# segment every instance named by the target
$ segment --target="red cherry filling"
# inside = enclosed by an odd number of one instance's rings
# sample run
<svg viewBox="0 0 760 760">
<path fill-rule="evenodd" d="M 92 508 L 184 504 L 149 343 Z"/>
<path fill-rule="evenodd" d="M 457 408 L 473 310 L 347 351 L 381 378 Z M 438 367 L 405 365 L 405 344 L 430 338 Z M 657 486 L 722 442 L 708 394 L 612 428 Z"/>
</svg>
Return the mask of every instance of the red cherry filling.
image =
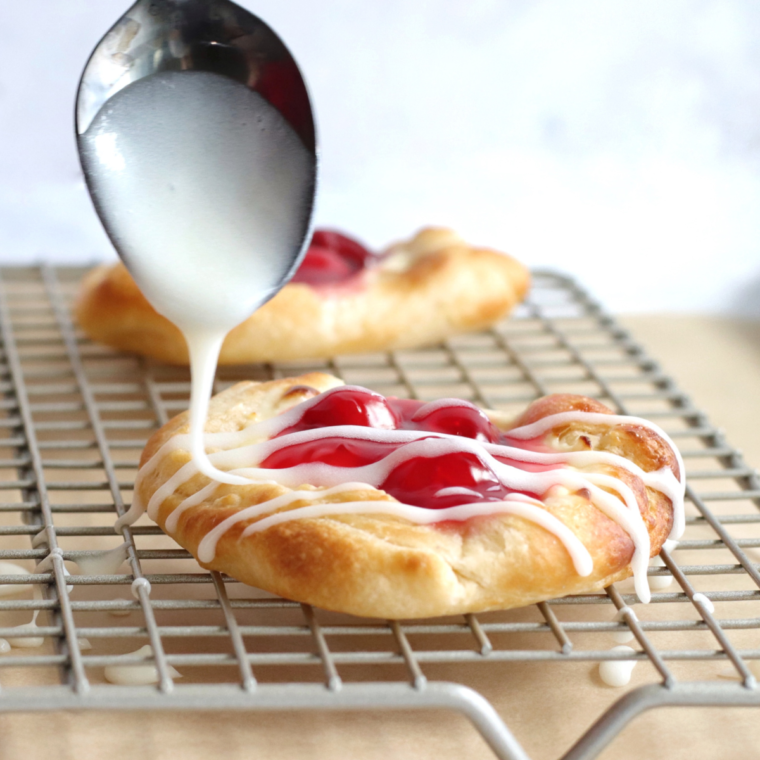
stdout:
<svg viewBox="0 0 760 760">
<path fill-rule="evenodd" d="M 386 429 L 406 429 L 441 433 L 486 442 L 503 444 L 508 440 L 476 406 L 460 402 L 427 404 L 414 400 L 387 398 L 363 388 L 347 387 L 328 391 L 304 409 L 301 418 L 277 437 L 306 430 L 344 425 Z M 403 503 L 434 509 L 440 509 L 473 502 L 504 500 L 510 492 L 500 481 L 486 461 L 475 453 L 460 451 L 431 456 L 415 456 L 399 463 L 390 471 L 379 487 Z M 259 466 L 270 469 L 287 468 L 314 461 L 345 468 L 360 467 L 378 462 L 407 444 L 371 441 L 337 436 L 326 436 L 315 440 L 286 446 L 267 457 Z M 531 472 L 553 469 L 556 465 L 525 463 L 503 457 L 496 458 L 503 463 Z M 510 445 L 520 445 L 519 441 L 509 441 Z"/>
<path fill-rule="evenodd" d="M 338 232 L 318 230 L 314 233 L 306 255 L 291 281 L 315 285 L 324 285 L 344 282 L 367 266 L 376 257 L 358 242 Z"/>
<path fill-rule="evenodd" d="M 465 437 L 484 442 L 495 443 L 499 441 L 500 437 L 499 431 L 490 421 L 483 411 L 472 405 L 435 406 L 428 412 L 427 408 L 432 405 L 425 405 L 418 409 L 409 422 L 418 428 L 435 432 Z"/>
<path fill-rule="evenodd" d="M 475 453 L 455 452 L 434 457 L 414 457 L 400 464 L 392 470 L 380 488 L 403 503 L 435 509 L 441 509 L 472 502 L 503 500 L 509 492 L 487 465 Z M 444 489 L 466 489 L 472 493 L 462 492 L 445 493 Z"/>
<path fill-rule="evenodd" d="M 352 389 L 340 389 L 325 394 L 306 410 L 298 422 L 280 433 L 282 435 L 310 429 L 343 425 L 351 425 L 374 428 L 395 429 L 398 421 L 387 400 L 381 395 L 365 389 L 350 388 Z"/>
<path fill-rule="evenodd" d="M 326 437 L 318 440 L 287 446 L 271 454 L 261 463 L 261 467 L 271 469 L 279 469 L 291 467 L 307 462 L 319 462 L 338 467 L 359 467 L 376 462 L 392 453 L 399 445 L 391 443 L 381 443 L 336 437 Z"/>
<path fill-rule="evenodd" d="M 368 260 L 374 256 L 365 247 L 355 240 L 341 233 L 327 230 L 315 230 L 312 238 L 311 245 L 319 248 L 328 249 L 336 252 L 359 267 L 365 266 Z"/>
</svg>

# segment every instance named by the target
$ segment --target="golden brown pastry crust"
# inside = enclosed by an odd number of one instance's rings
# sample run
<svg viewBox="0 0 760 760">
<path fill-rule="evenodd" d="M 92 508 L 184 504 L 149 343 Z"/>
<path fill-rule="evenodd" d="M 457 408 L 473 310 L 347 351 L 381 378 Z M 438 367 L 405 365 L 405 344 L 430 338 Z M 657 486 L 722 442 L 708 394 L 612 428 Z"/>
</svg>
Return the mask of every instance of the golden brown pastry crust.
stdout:
<svg viewBox="0 0 760 760">
<path fill-rule="evenodd" d="M 516 607 L 563 595 L 596 591 L 631 574 L 632 540 L 624 530 L 595 507 L 584 493 L 558 492 L 545 498 L 544 507 L 572 530 L 590 552 L 595 566 L 590 577 L 579 577 L 561 540 L 537 525 L 515 516 L 499 515 L 472 518 L 466 521 L 418 525 L 396 517 L 351 514 L 292 520 L 242 538 L 242 531 L 255 520 L 241 521 L 219 540 L 215 559 L 205 566 L 279 595 L 329 609 L 365 616 L 403 619 Z M 233 431 L 274 415 L 319 391 L 342 384 L 330 375 L 315 374 L 263 383 L 242 382 L 212 399 L 207 432 Z M 561 424 L 546 434 L 545 441 L 558 450 L 605 450 L 620 454 L 649 472 L 668 467 L 678 476 L 678 465 L 673 450 L 650 429 L 635 425 Z M 290 491 L 287 487 L 270 485 L 220 486 L 211 498 L 183 513 L 172 536 L 197 558 L 199 543 L 212 528 L 238 511 Z M 593 470 L 616 476 L 633 488 L 650 535 L 653 555 L 659 551 L 671 528 L 674 513 L 670 500 L 622 468 L 599 464 Z M 551 396 L 534 402 L 519 420 L 507 420 L 501 413 L 489 413 L 496 425 L 505 430 L 562 411 L 577 409 L 610 413 L 601 403 L 576 396 Z M 156 489 L 191 458 L 188 452 L 179 448 L 164 456 L 153 472 L 138 483 L 139 497 L 146 505 Z M 171 436 L 189 431 L 187 413 L 177 416 L 152 436 L 142 455 L 142 467 Z M 162 503 L 156 519 L 162 529 L 177 504 L 210 482 L 198 474 Z M 366 491 L 337 494 L 323 501 L 392 500 L 388 495 L 367 485 Z"/>
<path fill-rule="evenodd" d="M 453 334 L 487 327 L 510 312 L 523 298 L 529 285 L 528 269 L 508 255 L 467 245 L 450 229 L 425 229 L 408 241 L 392 247 L 379 265 L 363 273 L 361 283 L 317 289 L 302 283 L 288 283 L 279 294 L 229 334 L 221 351 L 220 364 L 231 364 L 329 357 L 336 354 L 399 349 L 433 344 Z M 179 330 L 151 307 L 121 263 L 96 268 L 84 278 L 75 307 L 76 318 L 88 337 L 118 349 L 142 354 L 172 363 L 187 364 L 188 358 L 185 342 Z"/>
</svg>

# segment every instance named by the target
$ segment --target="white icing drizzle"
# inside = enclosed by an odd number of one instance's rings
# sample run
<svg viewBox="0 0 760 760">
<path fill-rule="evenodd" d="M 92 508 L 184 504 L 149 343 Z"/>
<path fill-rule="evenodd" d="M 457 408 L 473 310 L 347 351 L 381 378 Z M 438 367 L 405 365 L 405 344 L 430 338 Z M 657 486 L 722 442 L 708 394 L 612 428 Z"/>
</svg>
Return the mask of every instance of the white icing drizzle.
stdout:
<svg viewBox="0 0 760 760">
<path fill-rule="evenodd" d="M 7 637 L 7 640 L 12 647 L 19 648 L 34 648 L 41 647 L 44 643 L 44 637 L 29 635 L 30 636 L 12 637 Z M 38 628 L 37 621 L 40 610 L 38 609 L 33 611 L 31 623 L 13 626 L 13 630 L 26 633 Z M 33 598 L 37 601 L 41 601 L 43 597 L 42 594 L 42 587 L 38 584 L 33 585 Z"/>
<path fill-rule="evenodd" d="M 68 569 L 64 566 L 63 567 L 63 572 L 66 577 L 70 577 L 72 575 L 71 574 Z M 67 593 L 71 593 L 73 589 L 73 585 L 71 585 L 67 584 L 66 587 Z"/>
<path fill-rule="evenodd" d="M 483 496 L 478 492 L 464 487 L 447 487 L 442 489 L 441 489 L 435 493 L 435 497 L 440 497 L 456 495 L 474 496 L 480 498 Z M 497 489 L 498 485 L 493 488 Z"/>
<path fill-rule="evenodd" d="M 32 542 L 32 548 L 37 548 L 42 545 L 48 546 L 49 544 L 47 533 L 47 528 L 43 528 L 33 537 Z"/>
<path fill-rule="evenodd" d="M 95 553 L 77 558 L 74 562 L 77 564 L 81 572 L 86 575 L 113 575 L 127 559 L 127 544 L 124 543 L 111 550 L 95 552 Z"/>
<path fill-rule="evenodd" d="M 649 428 L 669 443 L 679 463 L 680 479 L 667 468 L 647 473 L 630 461 L 609 452 L 542 452 L 428 431 L 341 426 L 300 431 L 272 438 L 297 423 L 308 409 L 336 391 L 366 390 L 344 385 L 304 401 L 274 417 L 254 423 L 237 432 L 205 434 L 204 447 L 218 449 L 207 457 L 213 467 L 226 469 L 225 482 L 278 485 L 294 489 L 307 482 L 323 490 L 294 490 L 231 516 L 211 531 L 199 545 L 199 560 L 212 562 L 217 541 L 232 525 L 247 519 L 264 518 L 244 530 L 244 536 L 291 519 L 368 512 L 398 516 L 416 523 L 432 523 L 447 519 L 466 519 L 474 515 L 515 514 L 544 527 L 562 540 L 576 566 L 586 573 L 588 552 L 579 550 L 576 536 L 536 501 L 513 493 L 504 501 L 486 501 L 455 506 L 445 510 L 431 510 L 391 501 L 337 502 L 286 509 L 295 502 L 321 500 L 348 490 L 366 490 L 367 485 L 378 488 L 398 465 L 415 457 L 428 458 L 458 452 L 475 454 L 510 491 L 554 494 L 558 488 L 570 491 L 586 490 L 595 506 L 627 532 L 635 545 L 631 562 L 636 593 L 641 601 L 648 602 L 651 595 L 646 573 L 650 551 L 649 535 L 632 489 L 613 476 L 575 470 L 605 463 L 623 468 L 642 480 L 645 486 L 663 493 L 673 503 L 674 519 L 671 542 L 683 529 L 684 468 L 681 456 L 667 435 L 657 425 L 634 417 L 574 411 L 557 414 L 506 432 L 507 439 L 531 440 L 559 425 L 574 422 L 606 424 L 632 424 Z M 286 468 L 268 469 L 253 466 L 280 449 L 330 437 L 403 445 L 375 463 L 353 468 L 309 462 Z M 129 512 L 117 522 L 117 530 L 136 521 L 145 511 L 155 520 L 161 504 L 200 471 L 194 459 L 184 465 L 154 493 L 146 507 L 135 499 Z M 173 533 L 183 512 L 211 497 L 221 485 L 213 481 L 180 503 L 166 520 L 167 532 Z M 138 473 L 138 481 L 152 473 L 161 459 L 172 451 L 191 446 L 190 435 L 178 435 L 166 442 Z M 413 416 L 422 418 L 439 408 L 452 406 L 473 407 L 468 401 L 443 399 L 421 407 Z M 495 456 L 518 462 L 535 463 L 549 468 L 531 472 L 500 461 Z M 441 490 L 438 495 L 473 495 L 470 489 L 454 487 Z"/>
<path fill-rule="evenodd" d="M 623 425 L 628 424 L 647 428 L 659 436 L 666 442 L 673 452 L 679 468 L 680 498 L 677 502 L 673 500 L 673 524 L 669 538 L 676 540 L 682 536 L 685 526 L 685 517 L 683 507 L 683 498 L 685 491 L 685 468 L 681 454 L 670 437 L 656 424 L 644 419 L 625 415 L 614 415 L 576 411 L 570 411 L 547 416 L 531 424 L 512 429 L 506 432 L 506 437 L 524 440 L 529 440 L 545 433 L 549 430 L 559 425 L 575 422 L 597 423 L 602 425 L 615 424 Z"/>
<path fill-rule="evenodd" d="M 629 619 L 638 620 L 635 612 L 630 606 L 624 606 L 618 610 L 614 617 L 615 622 L 628 622 Z M 624 631 L 619 631 L 613 632 L 613 639 L 620 644 L 624 644 L 634 639 L 635 637 L 632 631 L 629 629 Z"/>
<path fill-rule="evenodd" d="M 573 490 L 587 489 L 590 493 L 594 504 L 605 514 L 620 525 L 632 537 L 635 547 L 634 556 L 632 560 L 637 593 L 642 601 L 649 601 L 649 588 L 646 582 L 646 569 L 649 550 L 649 536 L 638 509 L 634 513 L 621 503 L 618 498 L 596 486 L 578 473 L 560 469 L 537 473 L 529 473 L 483 457 L 504 483 L 507 475 L 515 474 L 505 482 L 516 490 L 543 494 L 554 484 L 564 485 Z M 329 485 L 345 477 L 378 486 L 396 464 L 414 456 L 416 450 L 418 457 L 435 448 L 428 439 L 400 449 L 379 462 L 356 468 L 341 468 L 320 464 L 307 464 L 276 471 L 264 470 L 246 470 L 238 471 L 245 475 L 274 472 L 283 473 L 278 478 L 285 485 L 307 482 Z M 399 505 L 397 515 L 414 522 L 424 521 L 435 522 L 443 519 L 444 510 L 431 510 Z M 497 514 L 503 512 L 499 502 L 485 502 L 477 505 L 480 514 Z M 475 509 L 475 504 L 462 505 L 459 519 L 467 519 L 467 509 Z M 466 451 L 473 442 L 462 440 L 462 448 Z M 353 512 L 362 512 L 362 507 L 355 507 Z M 291 511 L 289 519 L 295 519 L 295 511 Z M 622 487 L 621 483 L 615 480 L 615 487 Z M 351 511 L 351 507 L 345 506 L 344 511 Z"/>
<path fill-rule="evenodd" d="M 472 409 L 480 411 L 473 403 L 463 399 L 449 398 L 442 398 L 427 403 L 422 406 L 412 415 L 411 420 L 416 421 L 422 420 L 429 415 L 438 410 L 452 407 Z"/>
<path fill-rule="evenodd" d="M 63 561 L 63 551 L 60 547 L 56 547 L 37 565 L 34 572 L 37 573 L 41 573 L 54 572 L 54 563 L 53 558 L 57 556 Z M 68 577 L 70 573 L 66 567 L 62 565 L 64 575 Z M 73 590 L 73 586 L 67 584 L 66 588 L 69 593 Z"/>
<path fill-rule="evenodd" d="M 136 488 L 137 482 L 136 482 L 133 496 L 133 500 L 129 510 L 122 516 L 115 521 L 114 525 L 114 529 L 117 534 L 121 533 L 124 528 L 132 525 L 144 514 L 145 509 L 140 500 Z"/>
<path fill-rule="evenodd" d="M 442 437 L 459 437 L 425 431 L 405 430 L 390 430 L 349 426 L 337 426 L 321 430 L 309 430 L 275 439 L 279 433 L 298 422 L 307 410 L 326 397 L 340 390 L 365 391 L 357 386 L 339 386 L 305 401 L 274 417 L 254 423 L 239 431 L 224 433 L 207 433 L 204 437 L 206 447 L 223 450 L 209 457 L 214 464 L 231 468 L 241 466 L 234 460 L 222 461 L 220 454 L 231 449 L 237 450 L 237 460 L 260 461 L 281 447 L 317 439 L 326 435 L 392 443 L 406 443 L 419 438 Z M 646 485 L 664 492 L 672 500 L 680 492 L 682 499 L 684 485 L 675 478 L 668 468 L 654 473 L 645 473 L 635 464 L 609 452 L 536 452 L 521 448 L 483 442 L 478 444 L 490 453 L 521 461 L 548 464 L 565 462 L 579 466 L 604 462 L 624 467 L 639 477 L 645 478 Z M 578 412 L 569 412 L 542 419 L 553 420 L 560 417 L 554 424 L 564 424 L 568 415 L 575 415 L 578 421 L 584 421 L 584 416 L 598 418 L 589 421 L 624 422 L 638 423 L 662 435 L 676 453 L 683 482 L 683 467 L 681 458 L 671 441 L 656 425 L 637 418 Z M 139 476 L 144 477 L 150 474 L 165 455 L 176 449 L 190 450 L 190 434 L 172 436 L 141 469 Z M 443 399 L 426 405 L 440 407 L 451 405 L 471 407 L 470 403 L 455 399 Z M 516 428 L 507 432 L 508 437 L 517 439 L 535 437 L 521 435 L 526 428 Z M 250 444 L 263 441 L 264 446 L 257 448 Z"/>
<path fill-rule="evenodd" d="M 605 660 L 599 664 L 599 675 L 602 681 L 607 685 L 613 687 L 621 687 L 626 685 L 630 682 L 633 670 L 637 663 L 637 660 Z M 628 646 L 623 645 L 613 647 L 610 651 L 615 651 L 634 654 L 635 650 Z"/>
<path fill-rule="evenodd" d="M 693 595 L 692 600 L 695 604 L 710 613 L 714 613 L 715 609 L 713 602 L 706 596 L 702 593 L 698 592 Z"/>
<path fill-rule="evenodd" d="M 457 436 L 413 430 L 386 430 L 348 426 L 336 426 L 327 429 L 307 430 L 255 444 L 250 444 L 230 451 L 226 450 L 219 451 L 209 457 L 214 464 L 234 469 L 251 462 L 264 460 L 271 454 L 283 448 L 320 439 L 327 436 L 382 443 L 406 444 L 422 439 L 446 439 L 458 442 L 470 440 L 474 447 L 470 449 L 476 454 L 484 452 L 517 461 L 530 462 L 546 465 L 565 464 L 579 467 L 602 463 L 613 464 L 624 468 L 644 481 L 645 485 L 662 492 L 676 505 L 682 498 L 682 486 L 669 469 L 646 473 L 629 460 L 607 452 L 534 452 L 515 447 L 477 442 Z M 154 494 L 148 507 L 149 513 L 179 486 L 200 472 L 192 461 L 184 466 L 158 491 Z M 118 529 L 137 520 L 145 509 L 136 499 L 129 513 L 116 522 Z M 157 460 L 154 456 L 140 471 L 138 478 L 143 478 L 154 470 Z M 261 482 L 259 477 L 249 482 Z M 187 436 L 176 436 L 172 441 Z"/>
<path fill-rule="evenodd" d="M 11 646 L 9 642 L 4 638 L 0 638 L 0 654 L 4 654 L 11 651 Z"/>
<path fill-rule="evenodd" d="M 149 685 L 159 682 L 159 675 L 155 664 L 151 662 L 133 665 L 125 664 L 112 664 L 105 667 L 104 676 L 108 682 L 118 685 Z M 145 645 L 136 651 L 118 656 L 114 659 L 150 658 L 154 657 L 151 645 Z M 168 668 L 170 675 L 175 679 L 183 676 L 169 664 Z"/>
<path fill-rule="evenodd" d="M 355 386 L 340 386 L 303 402 L 277 416 L 255 423 L 235 432 L 205 434 L 205 446 L 223 450 L 209 457 L 214 464 L 231 468 L 240 467 L 243 462 L 260 461 L 281 448 L 330 436 L 390 443 L 406 443 L 422 438 L 462 438 L 443 434 L 410 430 L 390 430 L 349 426 L 337 426 L 325 429 L 309 430 L 274 439 L 280 432 L 297 423 L 309 408 L 338 390 L 366 390 Z M 646 473 L 633 463 L 619 456 L 605 452 L 538 452 L 497 444 L 474 442 L 490 453 L 520 461 L 548 464 L 566 463 L 577 466 L 588 464 L 607 463 L 623 467 L 644 480 L 646 485 L 662 492 L 675 503 L 683 500 L 683 467 L 680 455 L 666 434 L 653 424 L 638 418 L 579 412 L 569 412 L 544 418 L 540 422 L 553 419 L 555 425 L 592 418 L 591 422 L 633 423 L 648 427 L 665 438 L 676 453 L 681 473 L 680 483 L 668 468 L 652 473 Z M 150 474 L 165 455 L 176 449 L 188 449 L 191 443 L 189 433 L 172 437 L 141 469 L 138 477 L 142 478 Z M 508 436 L 516 439 L 536 437 L 522 434 L 540 423 L 508 431 Z M 455 399 L 442 399 L 429 405 L 447 405 L 472 406 L 467 402 Z M 143 513 L 141 505 L 132 503 L 137 515 L 132 522 Z M 187 479 L 200 470 L 188 468 Z M 251 441 L 263 442 L 259 446 L 251 445 Z M 683 521 L 674 515 L 674 524 Z M 544 433 L 554 425 L 548 424 Z"/>
<path fill-rule="evenodd" d="M 139 589 L 144 588 L 149 596 L 151 592 L 151 584 L 145 577 L 139 577 L 134 579 L 131 585 L 131 592 L 134 598 L 139 600 Z"/>
<path fill-rule="evenodd" d="M 30 635 L 17 637 L 12 636 L 7 639 L 11 646 L 17 648 L 34 648 L 41 647 L 44 643 L 44 637 Z M 59 547 L 55 547 L 36 567 L 34 573 L 54 572 L 54 557 L 63 558 L 63 550 Z M 24 633 L 32 631 L 39 627 L 37 623 L 40 610 L 38 609 L 33 611 L 31 623 L 14 626 L 14 629 Z M 34 600 L 40 601 L 43 599 L 42 588 L 38 583 L 32 586 Z M 62 564 L 64 576 L 70 576 L 69 571 Z M 70 593 L 73 587 L 67 584 L 66 590 Z"/>
<path fill-rule="evenodd" d="M 569 553 L 577 573 L 584 578 L 593 571 L 593 562 L 586 548 L 567 526 L 544 509 L 540 503 L 529 498 L 525 500 L 516 498 L 498 502 L 483 502 L 436 510 L 422 508 L 391 501 L 378 500 L 342 503 L 319 504 L 272 514 L 247 527 L 243 532 L 243 537 L 265 530 L 274 525 L 291 520 L 356 513 L 389 515 L 408 519 L 421 524 L 428 524 L 445 520 L 460 520 L 482 515 L 509 514 L 534 522 L 553 534 L 562 541 Z M 216 544 L 221 537 L 233 524 L 271 511 L 271 501 L 243 510 L 232 516 L 208 533 L 201 542 L 198 549 L 198 557 L 201 562 L 210 563 L 215 555 Z M 257 510 L 256 515 L 248 510 Z"/>
<path fill-rule="evenodd" d="M 59 547 L 52 549 L 48 555 L 42 559 L 35 569 L 35 573 L 46 573 L 54 571 L 54 567 L 53 558 L 56 556 L 63 558 L 63 550 Z"/>
<path fill-rule="evenodd" d="M 30 635 L 16 637 L 14 636 L 7 637 L 7 640 L 12 647 L 17 648 L 37 648 L 43 646 L 45 637 Z M 13 626 L 14 630 L 25 633 L 29 632 L 39 627 L 36 622 L 39 610 L 35 610 L 32 621 L 28 624 Z"/>
<path fill-rule="evenodd" d="M 209 401 L 212 394 L 216 368 L 221 347 L 229 328 L 209 330 L 185 324 L 181 326 L 190 353 L 191 387 L 190 418 L 190 446 L 193 462 L 204 475 L 219 482 L 235 485 L 246 485 L 245 479 L 235 477 L 215 467 L 208 458 L 206 451 L 204 427 L 208 415 Z"/>
<path fill-rule="evenodd" d="M 345 482 L 331 488 L 320 490 L 294 490 L 266 502 L 262 505 L 265 513 L 281 507 L 285 507 L 296 501 L 317 499 L 336 495 L 346 491 L 359 490 L 369 490 L 366 483 L 354 482 Z M 200 503 L 215 492 L 220 484 L 212 482 L 197 493 L 180 503 L 165 522 L 168 533 L 173 533 L 183 512 L 187 509 Z M 252 507 L 248 509 L 256 509 L 259 507 Z"/>
<path fill-rule="evenodd" d="M 650 588 L 654 591 L 666 589 L 671 586 L 674 580 L 672 574 L 668 573 L 664 575 L 648 576 L 648 581 Z M 663 559 L 658 555 L 650 559 L 649 567 L 661 567 L 665 566 Z"/>
<path fill-rule="evenodd" d="M 205 447 L 225 450 L 244 446 L 257 441 L 265 441 L 276 436 L 299 421 L 308 409 L 337 391 L 354 391 L 366 392 L 366 389 L 359 386 L 341 385 L 301 402 L 273 417 L 255 422 L 240 430 L 220 433 L 204 433 Z M 148 476 L 166 455 L 177 449 L 190 450 L 192 436 L 188 433 L 173 436 L 165 443 L 160 448 L 140 470 L 139 476 Z"/>
</svg>

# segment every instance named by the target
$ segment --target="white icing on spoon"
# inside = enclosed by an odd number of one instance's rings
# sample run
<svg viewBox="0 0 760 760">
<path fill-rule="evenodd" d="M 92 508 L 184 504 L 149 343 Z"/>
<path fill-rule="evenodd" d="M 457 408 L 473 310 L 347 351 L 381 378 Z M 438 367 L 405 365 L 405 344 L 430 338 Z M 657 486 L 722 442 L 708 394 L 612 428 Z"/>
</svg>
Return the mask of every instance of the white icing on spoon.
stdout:
<svg viewBox="0 0 760 760">
<path fill-rule="evenodd" d="M 237 484 L 244 482 L 214 468 L 206 457 L 202 438 L 219 350 L 226 334 L 280 290 L 301 246 L 311 210 L 315 159 L 277 109 L 244 84 L 220 75 L 199 71 L 166 71 L 132 82 L 107 100 L 80 139 L 80 154 L 101 218 L 139 287 L 156 310 L 176 324 L 186 337 L 191 361 L 190 449 L 201 472 L 222 482 Z"/>
</svg>

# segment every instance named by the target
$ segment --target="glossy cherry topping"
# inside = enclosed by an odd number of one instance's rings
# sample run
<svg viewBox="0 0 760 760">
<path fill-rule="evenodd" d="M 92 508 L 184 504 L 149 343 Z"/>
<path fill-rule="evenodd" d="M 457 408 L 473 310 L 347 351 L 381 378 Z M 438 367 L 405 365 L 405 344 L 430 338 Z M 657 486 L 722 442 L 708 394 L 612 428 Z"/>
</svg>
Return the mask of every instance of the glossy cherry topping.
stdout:
<svg viewBox="0 0 760 760">
<path fill-rule="evenodd" d="M 439 509 L 480 501 L 501 501 L 508 495 L 509 491 L 499 480 L 490 468 L 476 454 L 457 452 L 429 458 L 414 457 L 396 466 L 379 488 L 403 503 L 430 508 Z"/>
<path fill-rule="evenodd" d="M 312 285 L 326 285 L 342 283 L 372 264 L 377 257 L 356 241 L 338 232 L 322 230 L 314 231 L 306 256 L 291 281 L 297 283 L 304 283 Z"/>
<path fill-rule="evenodd" d="M 441 433 L 460 436 L 490 443 L 497 443 L 501 437 L 498 430 L 490 421 L 485 413 L 472 404 L 443 405 L 434 403 L 424 405 L 415 412 L 410 421 L 416 428 Z"/>
<path fill-rule="evenodd" d="M 482 411 L 470 403 L 457 400 L 444 400 L 427 404 L 420 401 L 385 397 L 363 388 L 347 387 L 328 391 L 307 406 L 297 422 L 281 432 L 278 437 L 301 431 L 345 425 L 385 429 L 415 430 L 452 435 L 487 443 L 506 443 L 508 439 L 494 426 Z M 413 456 L 398 462 L 379 487 L 403 503 L 434 509 L 440 509 L 473 502 L 504 500 L 511 491 L 499 480 L 486 458 L 469 451 L 449 452 L 429 456 Z M 267 457 L 259 466 L 271 469 L 286 468 L 309 462 L 318 462 L 337 467 L 361 467 L 378 462 L 408 444 L 355 439 L 342 436 L 326 435 L 315 440 L 286 446 Z M 498 461 L 530 471 L 546 470 L 557 466 L 529 464 L 496 456 Z M 514 440 L 509 445 L 523 445 Z"/>
<path fill-rule="evenodd" d="M 343 425 L 352 425 L 393 430 L 398 427 L 399 420 L 390 405 L 389 400 L 379 394 L 363 388 L 341 388 L 325 394 L 305 410 L 298 422 L 281 432 L 280 436 L 305 430 Z"/>
<path fill-rule="evenodd" d="M 337 467 L 359 467 L 376 462 L 392 453 L 397 448 L 397 444 L 371 442 L 333 436 L 285 447 L 276 451 L 264 460 L 261 466 L 271 469 L 291 467 L 300 462 L 318 462 Z"/>
</svg>

